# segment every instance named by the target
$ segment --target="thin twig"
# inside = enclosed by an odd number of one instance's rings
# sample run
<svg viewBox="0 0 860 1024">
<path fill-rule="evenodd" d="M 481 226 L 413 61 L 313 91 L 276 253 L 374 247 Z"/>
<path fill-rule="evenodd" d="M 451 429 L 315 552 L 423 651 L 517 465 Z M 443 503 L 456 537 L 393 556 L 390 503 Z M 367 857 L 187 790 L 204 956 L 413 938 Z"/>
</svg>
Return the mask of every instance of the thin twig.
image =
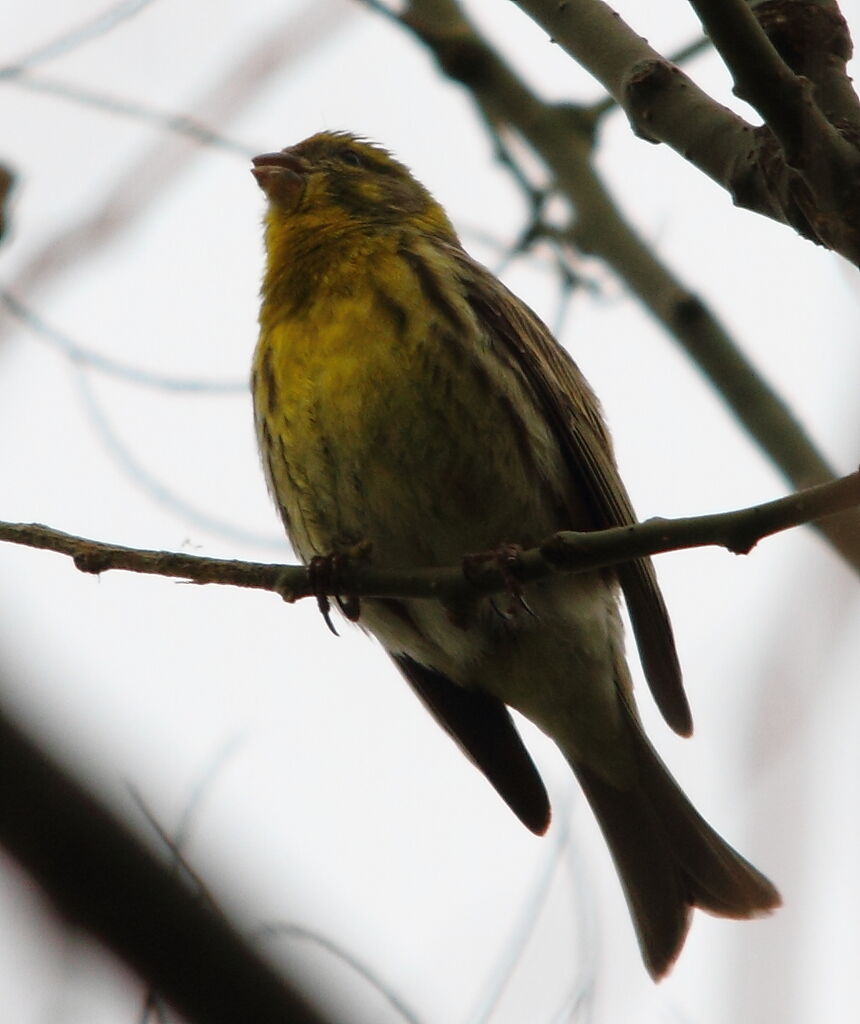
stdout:
<svg viewBox="0 0 860 1024">
<path fill-rule="evenodd" d="M 12 74 L 16 69 L 10 68 L 2 78 L 3 84 L 12 85 L 28 91 L 50 95 L 81 106 L 91 107 L 109 115 L 126 117 L 139 123 L 151 124 L 167 132 L 175 134 L 200 145 L 222 150 L 249 159 L 256 147 L 230 138 L 199 120 L 190 116 L 157 109 L 147 103 L 113 96 L 101 90 L 88 88 L 67 80 L 58 80 L 23 72 Z"/>
<path fill-rule="evenodd" d="M 545 578 L 556 571 L 583 572 L 614 565 L 645 556 L 703 546 L 719 546 L 735 553 L 748 553 L 759 539 L 860 505 L 860 472 L 780 499 L 736 511 L 676 519 L 653 519 L 629 526 L 590 532 L 564 531 L 517 557 L 514 570 L 517 580 L 526 583 Z M 68 555 L 80 571 L 95 574 L 117 569 L 205 584 L 229 585 L 276 592 L 289 601 L 320 595 L 320 579 L 310 577 L 306 567 L 240 561 L 119 546 L 75 536 L 37 524 L 0 523 L 0 540 Z M 336 581 L 321 586 L 331 597 L 346 593 L 361 597 L 402 597 L 451 600 L 472 593 L 497 593 L 510 586 L 510 575 L 500 571 L 495 560 L 487 560 L 487 565 L 471 565 L 467 578 L 461 566 L 392 570 L 374 569 L 372 565 L 347 563 Z"/>
<path fill-rule="evenodd" d="M 282 534 L 265 534 L 252 531 L 214 514 L 207 508 L 188 500 L 178 491 L 164 482 L 156 471 L 151 471 L 130 445 L 125 443 L 106 412 L 87 374 L 75 367 L 74 381 L 86 413 L 106 452 L 121 472 L 148 497 L 184 521 L 211 532 L 231 542 L 249 546 L 280 546 L 284 543 Z"/>
<path fill-rule="evenodd" d="M 248 391 L 247 380 L 207 380 L 201 377 L 182 377 L 150 371 L 124 362 L 95 351 L 82 344 L 63 331 L 48 322 L 33 309 L 4 288 L 0 287 L 0 304 L 39 338 L 50 345 L 75 364 L 88 367 L 106 375 L 118 378 L 126 382 L 163 391 L 213 395 L 246 395 Z"/>
<path fill-rule="evenodd" d="M 340 964 L 346 966 L 367 983 L 392 1009 L 406 1024 L 421 1024 L 421 1019 L 418 1015 L 382 976 L 378 970 L 362 960 L 356 953 L 326 936 L 322 932 L 293 923 L 284 923 L 274 922 L 262 926 L 253 937 L 271 946 L 272 940 L 280 938 L 296 939 L 324 950 L 334 957 Z"/>
<path fill-rule="evenodd" d="M 9 72 L 9 68 L 16 70 L 33 67 L 38 64 L 64 56 L 87 43 L 112 31 L 124 21 L 138 14 L 154 0 L 121 0 L 100 13 L 82 22 L 51 40 L 37 47 L 0 70 L 0 78 Z"/>
</svg>

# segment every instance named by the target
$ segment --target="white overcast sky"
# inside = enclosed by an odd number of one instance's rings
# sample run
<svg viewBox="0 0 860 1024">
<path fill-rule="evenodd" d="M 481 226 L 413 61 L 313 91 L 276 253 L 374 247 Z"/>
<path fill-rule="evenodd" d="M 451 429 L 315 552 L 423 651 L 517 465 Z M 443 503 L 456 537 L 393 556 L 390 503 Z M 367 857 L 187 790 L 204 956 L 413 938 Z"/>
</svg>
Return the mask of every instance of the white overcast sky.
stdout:
<svg viewBox="0 0 860 1024">
<path fill-rule="evenodd" d="M 696 718 L 696 738 L 682 742 L 662 726 L 640 686 L 644 716 L 655 742 L 703 813 L 781 887 L 786 907 L 768 921 L 742 925 L 698 917 L 673 976 L 656 988 L 644 974 L 609 857 L 559 754 L 526 726 L 554 799 L 557 822 L 546 840 L 530 837 L 422 710 L 374 643 L 347 625 L 334 640 L 310 602 L 289 608 L 273 596 L 118 574 L 86 578 L 58 555 L 0 545 L 0 699 L 150 837 L 132 790 L 169 832 L 192 805 L 186 855 L 245 929 L 280 928 L 266 947 L 329 975 L 347 994 L 350 1022 L 402 1020 L 339 960 L 285 931 L 299 925 L 359 958 L 427 1024 L 557 1022 L 570 998 L 583 996 L 573 1019 L 603 1022 L 851 1021 L 860 1016 L 860 825 L 858 581 L 809 529 L 764 542 L 748 559 L 710 550 L 663 556 L 658 563 Z M 267 560 L 291 560 L 259 472 L 245 382 L 254 341 L 263 201 L 248 171 L 248 156 L 294 142 L 322 128 L 351 128 L 391 147 L 443 201 L 471 251 L 493 267 L 501 257 L 485 237 L 507 243 L 523 228 L 526 210 L 462 93 L 399 29 L 348 0 L 153 0 L 113 29 L 61 54 L 42 47 L 105 10 L 96 0 L 45 0 L 0 7 L 0 67 L 34 56 L 25 80 L 0 77 L 1 159 L 20 176 L 0 260 L 0 284 L 49 326 L 103 359 L 145 373 L 230 387 L 191 393 L 73 363 L 56 342 L 0 310 L 0 520 L 33 521 L 120 544 Z M 602 131 L 600 165 L 628 215 L 688 285 L 708 301 L 842 473 L 858 465 L 858 289 L 855 271 L 779 226 L 733 208 L 727 197 L 668 150 L 633 139 L 623 116 L 613 115 Z M 677 349 L 599 264 L 582 262 L 599 293 L 576 292 L 561 335 L 602 398 L 627 482 L 641 517 L 715 512 L 782 495 L 788 488 Z M 141 995 L 128 977 L 78 936 L 56 928 L 38 895 L 15 867 L 0 859 L 0 998 L 4 1021 L 129 1024 L 140 1018 Z M 468 8 L 532 83 L 547 97 L 587 102 L 601 91 L 510 3 L 474 0 Z M 619 9 L 665 53 L 696 38 L 697 25 L 683 0 L 647 6 L 627 0 Z M 558 286 L 539 255 L 507 266 L 504 279 L 552 324 L 558 321 Z M 234 145 L 190 143 L 138 110 L 105 111 L 92 94 L 132 107 L 197 118 Z M 728 77 L 712 54 L 689 65 L 695 79 L 730 104 Z M 522 957 L 511 954 L 535 892 L 545 904 Z M 842 10 L 860 30 L 860 1 L 847 0 Z"/>
</svg>

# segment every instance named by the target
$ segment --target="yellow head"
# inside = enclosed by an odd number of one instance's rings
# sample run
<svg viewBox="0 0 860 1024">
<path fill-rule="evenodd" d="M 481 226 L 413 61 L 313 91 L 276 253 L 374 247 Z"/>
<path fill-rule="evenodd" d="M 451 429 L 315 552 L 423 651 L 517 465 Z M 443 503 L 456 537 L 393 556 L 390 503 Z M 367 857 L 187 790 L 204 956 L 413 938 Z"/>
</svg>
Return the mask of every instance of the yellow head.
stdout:
<svg viewBox="0 0 860 1024">
<path fill-rule="evenodd" d="M 293 146 L 254 158 L 252 172 L 269 200 L 267 219 L 267 243 L 272 232 L 347 234 L 357 231 L 368 233 L 407 226 L 449 242 L 457 243 L 457 236 L 443 209 L 405 167 L 382 148 L 347 132 L 321 132 Z"/>
</svg>

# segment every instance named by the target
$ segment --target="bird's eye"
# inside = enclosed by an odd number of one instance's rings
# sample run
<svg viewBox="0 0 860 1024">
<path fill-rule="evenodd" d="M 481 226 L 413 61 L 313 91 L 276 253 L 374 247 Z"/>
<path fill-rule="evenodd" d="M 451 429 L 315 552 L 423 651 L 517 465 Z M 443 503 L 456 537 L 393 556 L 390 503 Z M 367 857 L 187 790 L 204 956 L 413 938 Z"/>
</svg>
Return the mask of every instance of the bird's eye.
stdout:
<svg viewBox="0 0 860 1024">
<path fill-rule="evenodd" d="M 338 155 L 341 161 L 344 163 L 354 167 L 363 167 L 363 162 L 361 156 L 354 150 L 350 148 L 344 148 Z"/>
</svg>

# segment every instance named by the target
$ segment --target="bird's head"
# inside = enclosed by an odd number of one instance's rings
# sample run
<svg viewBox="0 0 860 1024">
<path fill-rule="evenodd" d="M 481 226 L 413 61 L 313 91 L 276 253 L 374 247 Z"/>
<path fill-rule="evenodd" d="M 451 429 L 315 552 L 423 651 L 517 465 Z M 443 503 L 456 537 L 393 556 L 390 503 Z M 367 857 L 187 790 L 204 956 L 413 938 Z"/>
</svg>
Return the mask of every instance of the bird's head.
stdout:
<svg viewBox="0 0 860 1024">
<path fill-rule="evenodd" d="M 253 158 L 252 173 L 269 201 L 268 219 L 270 227 L 301 224 L 304 229 L 332 230 L 400 228 L 410 226 L 448 241 L 456 241 L 456 234 L 445 212 L 424 186 L 415 179 L 408 169 L 383 148 L 346 132 L 321 132 L 293 146 Z"/>
</svg>

